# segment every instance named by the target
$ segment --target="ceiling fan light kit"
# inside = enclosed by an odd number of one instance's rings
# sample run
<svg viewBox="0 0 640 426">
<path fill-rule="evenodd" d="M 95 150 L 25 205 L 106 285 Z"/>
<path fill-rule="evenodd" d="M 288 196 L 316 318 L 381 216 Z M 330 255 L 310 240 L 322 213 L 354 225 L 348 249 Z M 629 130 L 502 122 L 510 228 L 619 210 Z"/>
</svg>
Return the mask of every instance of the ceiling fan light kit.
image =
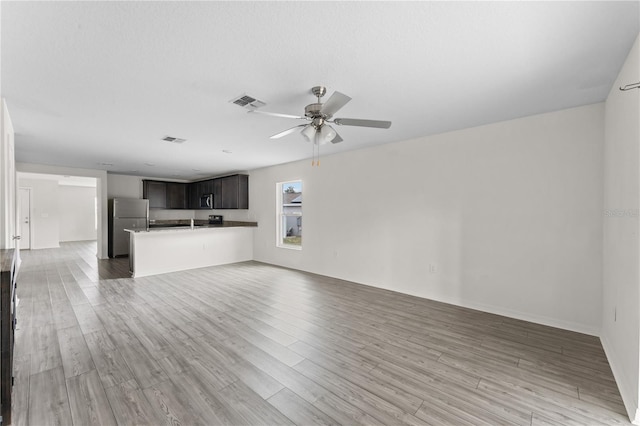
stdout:
<svg viewBox="0 0 640 426">
<path fill-rule="evenodd" d="M 315 86 L 311 89 L 311 93 L 317 98 L 317 102 L 309 104 L 305 108 L 305 114 L 302 116 L 254 110 L 248 112 L 255 113 L 283 118 L 301 119 L 309 122 L 308 124 L 298 125 L 273 135 L 269 138 L 276 139 L 292 134 L 299 129 L 305 140 L 313 143 L 314 149 L 314 158 L 316 148 L 320 145 L 330 142 L 335 144 L 344 141 L 335 129 L 327 123 L 332 123 L 342 126 L 353 126 L 388 129 L 391 125 L 391 121 L 344 118 L 337 118 L 333 119 L 333 115 L 350 101 L 350 97 L 339 92 L 335 91 L 323 105 L 321 98 L 326 94 L 327 90 L 325 86 Z M 317 163 L 319 166 L 319 159 Z"/>
<path fill-rule="evenodd" d="M 311 125 L 305 125 L 301 131 L 302 136 L 304 137 L 306 141 L 310 142 L 314 140 L 314 138 L 316 131 Z"/>
<path fill-rule="evenodd" d="M 329 142 L 334 140 L 333 139 L 337 136 L 337 133 L 331 126 L 327 125 L 323 125 L 316 133 L 319 137 L 321 145 Z"/>
</svg>

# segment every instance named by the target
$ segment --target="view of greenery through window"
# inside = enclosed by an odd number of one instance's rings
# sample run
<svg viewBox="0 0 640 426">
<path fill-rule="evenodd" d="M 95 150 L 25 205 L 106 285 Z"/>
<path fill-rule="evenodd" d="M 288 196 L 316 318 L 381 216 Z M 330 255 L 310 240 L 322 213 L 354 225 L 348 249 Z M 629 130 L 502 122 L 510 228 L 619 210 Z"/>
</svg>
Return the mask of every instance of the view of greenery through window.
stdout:
<svg viewBox="0 0 640 426">
<path fill-rule="evenodd" d="M 296 246 L 301 247 L 302 243 L 302 181 L 293 181 L 291 182 L 285 182 L 280 185 L 282 193 L 281 198 L 282 202 L 281 207 L 281 211 L 280 240 L 282 245 L 291 246 Z"/>
</svg>

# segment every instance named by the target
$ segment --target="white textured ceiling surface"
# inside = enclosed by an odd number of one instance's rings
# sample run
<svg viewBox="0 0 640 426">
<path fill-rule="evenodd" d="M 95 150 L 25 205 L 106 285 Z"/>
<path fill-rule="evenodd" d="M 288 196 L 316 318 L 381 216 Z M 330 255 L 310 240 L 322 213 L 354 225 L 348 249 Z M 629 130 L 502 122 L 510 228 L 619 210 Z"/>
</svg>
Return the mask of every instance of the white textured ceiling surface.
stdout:
<svg viewBox="0 0 640 426">
<path fill-rule="evenodd" d="M 97 178 L 75 176 L 47 174 L 23 172 L 18 172 L 18 179 L 21 180 L 23 179 L 48 180 L 56 181 L 60 186 L 70 186 L 93 187 L 97 187 Z"/>
<path fill-rule="evenodd" d="M 301 123 L 295 120 L 250 114 L 228 101 L 244 92 L 268 103 L 262 110 L 303 115 L 304 106 L 314 101 L 309 88 L 325 84 L 329 96 L 335 89 L 354 98 L 336 116 L 341 117 L 392 120 L 390 130 L 337 126 L 344 143 L 322 147 L 323 155 L 603 101 L 607 95 L 639 31 L 639 2 L 592 1 L 588 2 L 23 2 L 1 1 L 1 86 L 16 132 L 17 161 L 106 170 L 121 173 L 191 179 L 309 158 L 312 148 L 297 132 L 276 141 L 268 136 Z M 166 135 L 188 139 L 180 145 L 160 141 Z"/>
</svg>

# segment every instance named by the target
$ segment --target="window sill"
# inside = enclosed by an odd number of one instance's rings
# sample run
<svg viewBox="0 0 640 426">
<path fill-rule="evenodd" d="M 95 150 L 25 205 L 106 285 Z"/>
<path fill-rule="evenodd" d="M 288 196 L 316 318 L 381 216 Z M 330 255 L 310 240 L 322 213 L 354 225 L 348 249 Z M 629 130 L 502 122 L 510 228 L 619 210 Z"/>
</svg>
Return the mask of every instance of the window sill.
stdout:
<svg viewBox="0 0 640 426">
<path fill-rule="evenodd" d="M 277 244 L 276 247 L 279 248 L 287 249 L 292 250 L 296 250 L 300 251 L 302 250 L 302 246 L 292 245 Z"/>
</svg>

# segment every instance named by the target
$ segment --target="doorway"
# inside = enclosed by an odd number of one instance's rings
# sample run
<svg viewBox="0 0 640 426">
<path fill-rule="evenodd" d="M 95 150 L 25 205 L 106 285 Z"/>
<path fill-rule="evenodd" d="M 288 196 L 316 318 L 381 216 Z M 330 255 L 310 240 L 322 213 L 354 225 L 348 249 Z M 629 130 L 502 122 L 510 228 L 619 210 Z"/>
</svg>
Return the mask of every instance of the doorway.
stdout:
<svg viewBox="0 0 640 426">
<path fill-rule="evenodd" d="M 20 233 L 20 249 L 31 249 L 31 188 L 19 188 L 18 199 L 19 212 L 18 217 Z"/>
</svg>

